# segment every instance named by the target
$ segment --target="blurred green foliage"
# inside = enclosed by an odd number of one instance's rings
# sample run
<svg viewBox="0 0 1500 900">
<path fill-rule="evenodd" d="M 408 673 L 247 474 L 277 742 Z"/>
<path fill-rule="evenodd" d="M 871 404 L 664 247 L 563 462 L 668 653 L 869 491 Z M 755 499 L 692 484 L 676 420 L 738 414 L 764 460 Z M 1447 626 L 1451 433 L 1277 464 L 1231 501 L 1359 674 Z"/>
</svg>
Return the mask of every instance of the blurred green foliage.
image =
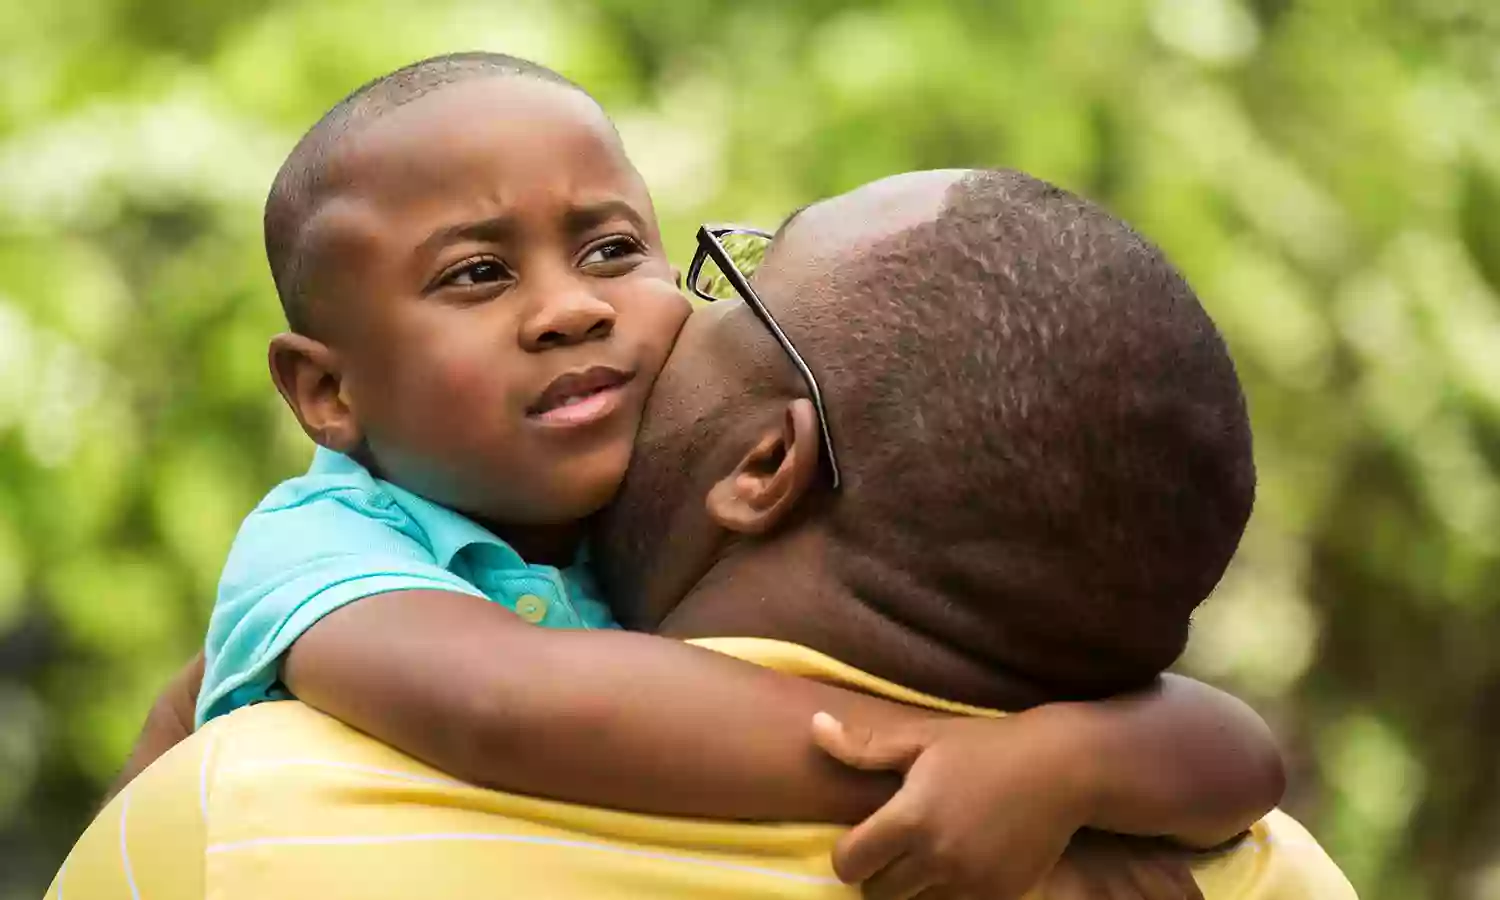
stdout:
<svg viewBox="0 0 1500 900">
<path fill-rule="evenodd" d="M 58 0 L 0 4 L 0 538 L 0 897 L 38 897 L 126 750 L 156 689 L 200 641 L 220 565 L 239 520 L 271 484 L 303 468 L 310 452 L 264 375 L 264 344 L 281 322 L 259 242 L 260 202 L 283 155 L 322 111 L 362 81 L 426 54 L 472 48 L 499 49 L 548 62 L 588 86 L 615 116 L 657 199 L 675 261 L 687 264 L 698 220 L 775 223 L 794 206 L 892 172 L 922 167 L 1000 165 L 1022 168 L 1104 201 L 1161 243 L 1193 280 L 1232 344 L 1252 401 L 1262 485 L 1256 517 L 1231 576 L 1200 614 L 1185 667 L 1250 699 L 1283 735 L 1295 773 L 1288 805 L 1312 826 L 1370 900 L 1500 898 L 1500 652 L 1500 395 L 1500 6 L 1488 0 L 1128 0 L 1086 3 L 904 0 L 720 3 L 649 0 L 196 3 L 183 0 Z"/>
</svg>

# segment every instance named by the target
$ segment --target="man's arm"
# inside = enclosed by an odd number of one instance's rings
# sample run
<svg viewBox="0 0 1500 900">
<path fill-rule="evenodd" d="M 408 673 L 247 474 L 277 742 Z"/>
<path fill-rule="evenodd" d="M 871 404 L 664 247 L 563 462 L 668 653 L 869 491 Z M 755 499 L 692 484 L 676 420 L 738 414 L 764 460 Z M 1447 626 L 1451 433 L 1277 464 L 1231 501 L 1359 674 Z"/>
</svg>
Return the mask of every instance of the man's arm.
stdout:
<svg viewBox="0 0 1500 900">
<path fill-rule="evenodd" d="M 487 787 L 645 813 L 755 820 L 858 822 L 890 798 L 900 781 L 890 774 L 858 772 L 838 765 L 815 749 L 808 724 L 819 709 L 892 727 L 927 718 L 931 714 L 804 679 L 780 674 L 670 639 L 616 631 L 552 631 L 528 625 L 503 608 L 476 597 L 438 591 L 400 591 L 368 597 L 327 615 L 295 641 L 282 667 L 282 679 L 297 698 L 450 774 Z"/>
<path fill-rule="evenodd" d="M 203 679 L 205 662 L 204 654 L 200 651 L 187 666 L 174 676 L 152 707 L 125 767 L 106 793 L 102 803 L 107 804 L 141 772 L 192 733 L 196 699 Z"/>
</svg>

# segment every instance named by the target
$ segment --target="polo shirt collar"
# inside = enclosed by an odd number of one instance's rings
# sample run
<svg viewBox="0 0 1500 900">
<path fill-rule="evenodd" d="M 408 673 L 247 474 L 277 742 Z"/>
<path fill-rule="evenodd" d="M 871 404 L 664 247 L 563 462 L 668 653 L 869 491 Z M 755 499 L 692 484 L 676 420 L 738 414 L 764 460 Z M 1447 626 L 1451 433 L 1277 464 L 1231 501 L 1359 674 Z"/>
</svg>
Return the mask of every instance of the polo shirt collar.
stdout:
<svg viewBox="0 0 1500 900">
<path fill-rule="evenodd" d="M 445 568 L 451 568 L 454 558 L 468 546 L 487 545 L 495 548 L 504 564 L 497 568 L 525 569 L 527 564 L 514 549 L 487 529 L 465 516 L 382 479 L 376 478 L 359 462 L 344 454 L 318 447 L 309 474 L 361 476 L 370 480 L 373 489 L 387 492 L 426 535 L 436 563 Z"/>
</svg>

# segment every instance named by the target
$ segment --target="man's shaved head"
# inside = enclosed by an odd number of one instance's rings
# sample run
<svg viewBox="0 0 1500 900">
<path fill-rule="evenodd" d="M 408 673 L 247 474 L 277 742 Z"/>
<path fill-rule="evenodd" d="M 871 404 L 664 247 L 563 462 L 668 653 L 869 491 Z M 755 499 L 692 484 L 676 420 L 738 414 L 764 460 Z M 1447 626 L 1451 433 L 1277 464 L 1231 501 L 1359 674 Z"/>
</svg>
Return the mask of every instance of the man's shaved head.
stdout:
<svg viewBox="0 0 1500 900">
<path fill-rule="evenodd" d="M 1190 613 L 1214 588 L 1236 548 L 1253 503 L 1254 471 L 1245 402 L 1227 348 L 1191 289 L 1158 249 L 1098 206 L 1019 172 L 941 172 L 900 175 L 807 208 L 787 224 L 751 281 L 819 379 L 844 482 L 841 492 L 811 498 L 794 527 L 818 530 L 829 579 L 886 619 L 1054 696 L 1097 696 L 1143 684 L 1172 662 L 1184 646 Z M 663 522 L 662 501 L 639 498 L 669 481 L 651 469 L 694 466 L 693 457 L 741 458 L 716 444 L 745 439 L 747 427 L 764 429 L 801 387 L 761 323 L 735 306 L 694 315 L 659 382 L 611 530 L 627 530 L 635 503 Z M 649 540 L 636 539 L 637 554 L 600 552 L 631 587 L 631 570 L 661 564 Z M 673 460 L 673 443 L 691 445 Z"/>
<path fill-rule="evenodd" d="M 798 303 L 797 338 L 827 384 L 834 439 L 852 487 L 832 509 L 829 523 L 847 583 L 981 655 L 1014 661 L 1082 694 L 1148 680 L 1175 659 L 1185 642 L 1189 614 L 1216 585 L 1238 544 L 1253 503 L 1254 476 L 1250 432 L 1242 393 L 1227 348 L 1189 286 L 1156 248 L 1104 210 L 1055 187 L 1012 171 L 964 176 L 945 191 L 941 212 L 851 259 L 821 303 Z M 861 212 L 833 205 L 804 215 L 785 238 L 789 245 L 802 229 L 825 231 Z M 883 201 L 887 206 L 932 195 L 933 186 L 904 178 Z"/>
<path fill-rule="evenodd" d="M 264 232 L 268 262 L 290 328 L 301 333 L 308 329 L 307 275 L 302 243 L 305 227 L 332 188 L 327 175 L 343 139 L 386 114 L 451 84 L 487 77 L 526 77 L 560 85 L 585 93 L 582 88 L 555 71 L 520 58 L 489 52 L 467 52 L 443 55 L 415 62 L 363 85 L 331 109 L 303 136 L 281 167 L 271 187 L 264 212 Z"/>
</svg>

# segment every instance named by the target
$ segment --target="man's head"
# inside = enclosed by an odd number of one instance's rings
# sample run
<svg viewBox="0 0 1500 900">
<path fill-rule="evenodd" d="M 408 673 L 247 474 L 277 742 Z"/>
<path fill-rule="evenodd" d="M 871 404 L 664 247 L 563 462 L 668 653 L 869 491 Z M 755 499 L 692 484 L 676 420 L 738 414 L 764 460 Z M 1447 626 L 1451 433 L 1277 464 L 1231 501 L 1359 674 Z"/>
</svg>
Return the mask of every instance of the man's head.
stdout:
<svg viewBox="0 0 1500 900">
<path fill-rule="evenodd" d="M 520 525 L 560 524 L 588 516 L 611 497 L 624 471 L 645 397 L 689 308 L 667 263 L 649 196 L 604 112 L 579 87 L 541 66 L 495 54 L 462 54 L 418 62 L 364 86 L 328 113 L 298 144 L 276 178 L 264 214 L 268 257 L 292 332 L 274 339 L 271 351 L 272 376 L 311 437 L 325 446 L 355 455 L 384 477 L 487 522 Z"/>
<path fill-rule="evenodd" d="M 1099 208 L 1045 183 L 1014 172 L 932 172 L 898 176 L 808 208 L 788 224 L 751 280 L 819 379 L 845 484 L 835 495 L 818 469 L 818 431 L 802 386 L 762 325 L 738 302 L 696 313 L 685 329 L 649 404 L 634 465 L 601 537 L 599 555 L 624 614 L 653 625 L 695 581 L 729 558 L 745 563 L 790 541 L 818 549 L 801 560 L 882 618 L 1061 697 L 1110 693 L 1144 682 L 1174 660 L 1184 644 L 1190 612 L 1214 587 L 1233 553 L 1253 503 L 1254 473 L 1243 397 L 1224 344 L 1186 283 L 1155 247 Z"/>
</svg>

